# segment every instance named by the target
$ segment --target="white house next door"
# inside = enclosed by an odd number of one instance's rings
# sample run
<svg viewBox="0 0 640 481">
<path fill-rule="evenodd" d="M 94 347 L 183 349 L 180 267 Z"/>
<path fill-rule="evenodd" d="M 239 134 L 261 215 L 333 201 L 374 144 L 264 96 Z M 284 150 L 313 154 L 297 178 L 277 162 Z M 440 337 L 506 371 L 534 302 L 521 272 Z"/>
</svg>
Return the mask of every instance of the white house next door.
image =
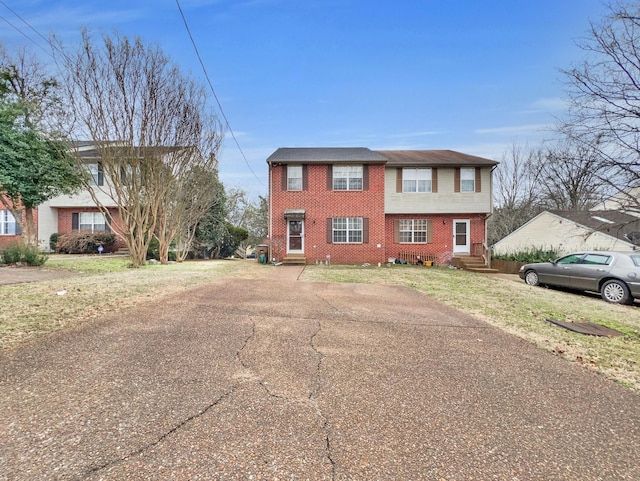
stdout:
<svg viewBox="0 0 640 481">
<path fill-rule="evenodd" d="M 470 253 L 470 220 L 453 220 L 453 253 L 456 254 Z"/>
<path fill-rule="evenodd" d="M 294 254 L 300 254 L 304 253 L 304 220 L 288 220 L 287 232 L 287 252 Z"/>
</svg>

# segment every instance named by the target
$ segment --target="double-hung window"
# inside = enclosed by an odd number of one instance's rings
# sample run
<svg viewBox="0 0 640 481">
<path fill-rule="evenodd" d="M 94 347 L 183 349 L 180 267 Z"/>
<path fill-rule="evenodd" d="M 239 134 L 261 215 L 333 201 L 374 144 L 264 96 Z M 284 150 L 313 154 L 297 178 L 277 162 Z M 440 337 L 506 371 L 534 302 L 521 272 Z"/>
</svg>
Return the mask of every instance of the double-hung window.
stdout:
<svg viewBox="0 0 640 481">
<path fill-rule="evenodd" d="M 303 190 L 303 170 L 302 165 L 287 165 L 287 190 L 292 191 L 299 191 Z"/>
<path fill-rule="evenodd" d="M 101 163 L 91 163 L 85 165 L 88 171 L 90 176 L 89 183 L 92 186 L 103 186 L 104 182 L 103 168 Z"/>
<path fill-rule="evenodd" d="M 360 217 L 342 217 L 340 218 L 333 218 L 333 243 L 363 243 L 363 219 Z"/>
<path fill-rule="evenodd" d="M 0 210 L 0 235 L 15 235 L 19 232 L 16 221 L 14 217 L 9 210 Z"/>
<path fill-rule="evenodd" d="M 427 219 L 401 219 L 399 222 L 399 243 L 427 243 Z"/>
<path fill-rule="evenodd" d="M 79 215 L 79 230 L 95 232 L 108 230 L 108 227 L 105 218 L 104 214 L 99 212 L 80 212 Z"/>
<path fill-rule="evenodd" d="M 475 168 L 460 168 L 460 192 L 475 192 Z"/>
<path fill-rule="evenodd" d="M 403 168 L 402 177 L 403 192 L 410 193 L 418 192 L 419 193 L 432 192 L 432 170 L 429 168 Z"/>
<path fill-rule="evenodd" d="M 334 165 L 332 174 L 333 180 L 333 190 L 363 190 L 363 165 Z"/>
</svg>

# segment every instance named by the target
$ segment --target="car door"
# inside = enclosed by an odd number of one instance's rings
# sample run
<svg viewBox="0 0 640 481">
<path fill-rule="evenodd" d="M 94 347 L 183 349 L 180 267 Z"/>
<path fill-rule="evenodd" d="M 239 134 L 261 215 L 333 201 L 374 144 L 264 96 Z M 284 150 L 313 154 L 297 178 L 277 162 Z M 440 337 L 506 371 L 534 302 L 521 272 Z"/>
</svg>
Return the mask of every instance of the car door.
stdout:
<svg viewBox="0 0 640 481">
<path fill-rule="evenodd" d="M 573 288 L 573 283 L 572 278 L 575 268 L 583 257 L 584 253 L 578 253 L 565 256 L 556 260 L 538 272 L 539 276 L 539 280 L 541 284 L 545 284 Z"/>
<path fill-rule="evenodd" d="M 587 253 L 572 269 L 572 287 L 579 290 L 599 291 L 598 286 L 599 280 L 610 271 L 612 262 L 612 256 L 604 253 Z"/>
</svg>

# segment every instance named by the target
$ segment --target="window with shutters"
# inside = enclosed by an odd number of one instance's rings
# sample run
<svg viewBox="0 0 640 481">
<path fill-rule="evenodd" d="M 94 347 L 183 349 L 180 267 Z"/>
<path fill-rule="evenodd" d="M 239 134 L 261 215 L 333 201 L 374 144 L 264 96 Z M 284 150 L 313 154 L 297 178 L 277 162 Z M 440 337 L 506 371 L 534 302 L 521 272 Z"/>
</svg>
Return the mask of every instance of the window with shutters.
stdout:
<svg viewBox="0 0 640 481">
<path fill-rule="evenodd" d="M 104 231 L 108 230 L 108 227 L 105 218 L 104 214 L 99 212 L 80 212 L 79 215 L 79 222 L 78 229 L 84 231 L 96 232 L 100 231 Z"/>
<path fill-rule="evenodd" d="M 363 243 L 363 219 L 360 217 L 342 217 L 340 218 L 333 218 L 333 233 L 332 237 L 333 243 Z"/>
<path fill-rule="evenodd" d="M 474 168 L 460 168 L 460 192 L 475 192 L 475 176 L 476 176 Z"/>
<path fill-rule="evenodd" d="M 363 165 L 333 165 L 332 177 L 333 179 L 332 184 L 333 190 L 363 190 Z"/>
<path fill-rule="evenodd" d="M 303 190 L 303 169 L 302 165 L 287 165 L 287 190 L 292 191 L 299 191 Z"/>
<path fill-rule="evenodd" d="M 0 210 L 0 235 L 18 235 L 19 231 L 16 220 L 9 210 Z"/>
<path fill-rule="evenodd" d="M 432 169 L 428 168 L 402 168 L 402 188 L 404 193 L 425 193 L 432 192 Z"/>
<path fill-rule="evenodd" d="M 89 184 L 93 186 L 103 186 L 104 182 L 104 178 L 102 165 L 99 163 L 91 163 L 85 165 L 90 175 Z"/>
</svg>

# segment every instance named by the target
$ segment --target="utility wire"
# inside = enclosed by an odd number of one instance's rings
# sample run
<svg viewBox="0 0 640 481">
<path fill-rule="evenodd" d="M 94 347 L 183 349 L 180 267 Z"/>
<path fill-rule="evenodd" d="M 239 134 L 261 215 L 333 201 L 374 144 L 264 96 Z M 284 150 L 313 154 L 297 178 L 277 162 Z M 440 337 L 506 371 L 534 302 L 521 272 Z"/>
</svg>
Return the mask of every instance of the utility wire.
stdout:
<svg viewBox="0 0 640 481">
<path fill-rule="evenodd" d="M 179 0 L 176 0 L 177 6 L 189 37 L 208 84 L 212 92 L 225 123 L 226 127 L 229 131 L 248 168 L 261 185 L 265 186 L 262 181 L 251 167 L 235 135 L 225 114 L 220 101 L 216 93 L 200 54 L 194 39 L 191 33 L 188 23 L 184 14 Z"/>
<path fill-rule="evenodd" d="M 9 20 L 3 16 L 0 16 L 0 18 L 8 24 L 19 33 L 25 37 L 35 45 L 44 51 L 47 55 L 52 56 L 51 52 L 48 51 L 32 38 L 22 30 Z M 1 4 L 14 15 L 38 35 L 44 39 L 48 44 L 48 40 L 36 30 L 27 22 L 19 15 L 7 5 L 4 1 L 0 0 L 0 4 Z"/>
</svg>

